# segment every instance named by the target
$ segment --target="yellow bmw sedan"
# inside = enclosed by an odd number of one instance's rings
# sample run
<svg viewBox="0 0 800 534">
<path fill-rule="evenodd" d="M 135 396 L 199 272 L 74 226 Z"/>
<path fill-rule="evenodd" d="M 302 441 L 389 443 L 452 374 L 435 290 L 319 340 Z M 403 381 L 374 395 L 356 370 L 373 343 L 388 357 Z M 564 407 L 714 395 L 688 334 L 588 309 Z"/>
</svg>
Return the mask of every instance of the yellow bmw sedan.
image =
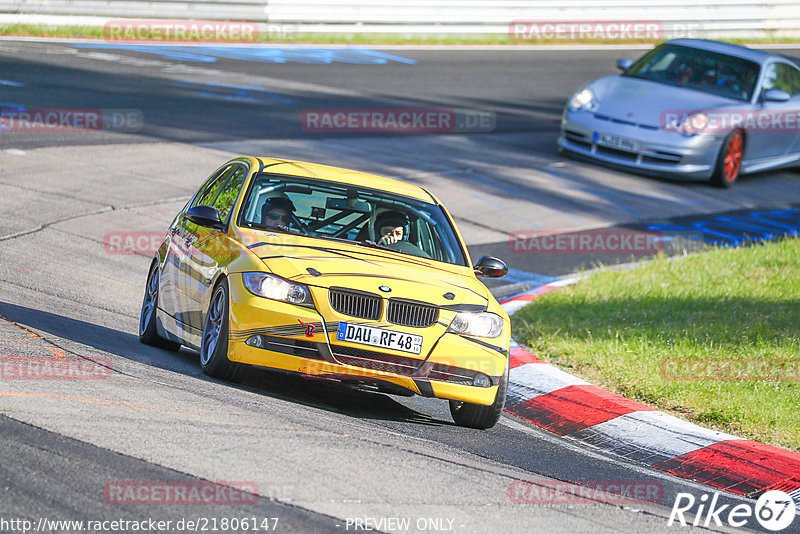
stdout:
<svg viewBox="0 0 800 534">
<path fill-rule="evenodd" d="M 449 213 L 434 195 L 422 188 L 386 178 L 316 164 L 242 156 L 226 163 L 210 176 L 174 220 L 149 269 L 138 334 L 142 343 L 176 350 L 182 345 L 199 351 L 201 370 L 213 377 L 234 381 L 249 365 L 351 382 L 387 393 L 449 399 L 453 420 L 461 426 L 490 429 L 498 420 L 504 407 L 508 379 L 510 330 L 508 316 L 476 276 L 496 277 L 505 275 L 508 267 L 499 259 L 484 256 L 474 265 Z"/>
</svg>

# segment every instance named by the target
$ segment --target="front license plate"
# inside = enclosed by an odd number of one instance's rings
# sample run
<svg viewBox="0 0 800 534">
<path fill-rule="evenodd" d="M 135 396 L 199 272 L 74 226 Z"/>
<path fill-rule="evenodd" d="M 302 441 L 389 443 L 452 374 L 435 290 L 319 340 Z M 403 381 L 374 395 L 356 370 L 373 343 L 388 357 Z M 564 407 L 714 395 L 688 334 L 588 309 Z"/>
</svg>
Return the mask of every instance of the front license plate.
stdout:
<svg viewBox="0 0 800 534">
<path fill-rule="evenodd" d="M 615 135 L 595 132 L 594 137 L 595 144 L 632 152 L 639 152 L 641 148 L 641 142 L 637 140 Z"/>
<path fill-rule="evenodd" d="M 336 336 L 337 340 L 345 341 L 385 348 L 417 354 L 421 353 L 423 340 L 423 336 L 414 334 L 408 334 L 396 331 L 362 325 L 340 322 Z"/>
</svg>

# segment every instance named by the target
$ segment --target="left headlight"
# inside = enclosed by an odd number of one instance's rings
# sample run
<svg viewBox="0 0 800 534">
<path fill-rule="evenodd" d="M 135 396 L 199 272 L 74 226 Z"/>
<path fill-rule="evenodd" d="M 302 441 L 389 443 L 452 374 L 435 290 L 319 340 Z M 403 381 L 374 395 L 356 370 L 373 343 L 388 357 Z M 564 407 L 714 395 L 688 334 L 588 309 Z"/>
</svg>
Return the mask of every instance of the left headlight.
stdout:
<svg viewBox="0 0 800 534">
<path fill-rule="evenodd" d="M 459 312 L 450 325 L 448 330 L 455 333 L 478 337 L 484 337 L 495 338 L 501 335 L 503 331 L 503 320 L 499 315 L 489 312 Z"/>
<path fill-rule="evenodd" d="M 568 102 L 568 108 L 572 111 L 583 110 L 592 111 L 597 108 L 598 100 L 593 90 L 587 87 L 575 93 Z"/>
<path fill-rule="evenodd" d="M 303 284 L 295 283 L 274 275 L 261 272 L 245 272 L 243 275 L 243 281 L 246 288 L 255 295 L 270 299 L 308 307 L 314 307 L 313 300 L 310 292 L 307 286 Z"/>
</svg>

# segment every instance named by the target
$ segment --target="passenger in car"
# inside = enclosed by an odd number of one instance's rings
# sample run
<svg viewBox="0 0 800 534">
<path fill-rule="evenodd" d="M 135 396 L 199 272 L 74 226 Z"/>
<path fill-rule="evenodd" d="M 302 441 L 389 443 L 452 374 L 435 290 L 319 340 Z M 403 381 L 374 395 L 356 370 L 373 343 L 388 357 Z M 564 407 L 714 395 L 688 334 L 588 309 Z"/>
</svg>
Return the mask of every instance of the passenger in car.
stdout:
<svg viewBox="0 0 800 534">
<path fill-rule="evenodd" d="M 402 241 L 407 232 L 406 230 L 409 225 L 408 216 L 401 211 L 385 211 L 378 216 L 375 222 L 376 234 L 380 236 L 378 244 L 385 245 L 389 245 Z"/>
</svg>

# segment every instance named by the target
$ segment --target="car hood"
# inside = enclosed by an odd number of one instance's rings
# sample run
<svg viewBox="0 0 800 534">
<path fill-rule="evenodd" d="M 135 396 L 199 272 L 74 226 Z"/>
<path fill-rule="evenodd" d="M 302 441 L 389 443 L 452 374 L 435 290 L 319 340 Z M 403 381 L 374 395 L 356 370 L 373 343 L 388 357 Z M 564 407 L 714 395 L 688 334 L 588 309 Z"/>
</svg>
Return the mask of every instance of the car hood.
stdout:
<svg viewBox="0 0 800 534">
<path fill-rule="evenodd" d="M 621 76 L 612 76 L 597 80 L 590 85 L 600 101 L 598 108 L 595 113 L 615 119 L 624 120 L 651 127 L 659 127 L 665 124 L 665 118 L 668 113 L 676 113 L 680 116 L 691 114 L 698 111 L 730 106 L 747 106 L 746 102 L 737 102 L 730 99 L 690 89 L 672 86 L 650 81 Z"/>
<path fill-rule="evenodd" d="M 422 301 L 443 307 L 475 306 L 486 307 L 489 299 L 489 289 L 474 277 L 471 268 L 429 260 L 387 250 L 328 240 L 274 234 L 248 248 L 262 260 L 270 272 L 290 280 L 317 287 L 341 287 L 381 294 L 378 286 L 386 286 L 392 290 L 386 296 Z M 449 292 L 453 298 L 445 297 Z"/>
</svg>

